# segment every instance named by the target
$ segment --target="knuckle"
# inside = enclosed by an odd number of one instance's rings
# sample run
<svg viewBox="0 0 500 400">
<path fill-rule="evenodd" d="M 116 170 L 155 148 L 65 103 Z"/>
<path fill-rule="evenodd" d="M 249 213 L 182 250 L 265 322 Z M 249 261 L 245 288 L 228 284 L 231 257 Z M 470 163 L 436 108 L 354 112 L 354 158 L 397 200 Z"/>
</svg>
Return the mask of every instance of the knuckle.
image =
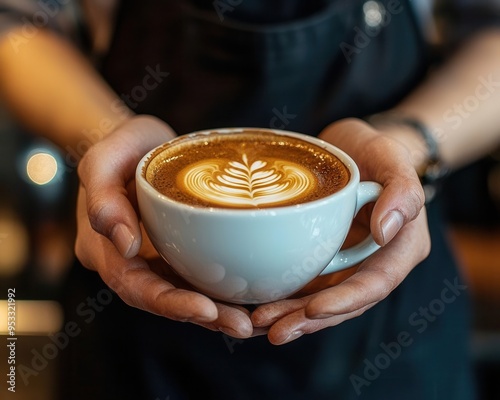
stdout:
<svg viewBox="0 0 500 400">
<path fill-rule="evenodd" d="M 74 251 L 76 258 L 80 261 L 83 266 L 87 268 L 92 270 L 94 269 L 92 264 L 90 260 L 87 255 L 84 244 L 83 240 L 81 238 L 80 234 L 77 234 L 74 246 Z"/>
<path fill-rule="evenodd" d="M 370 290 L 366 287 L 365 283 L 361 281 L 356 279 L 351 281 L 350 284 L 352 292 L 356 294 L 353 301 L 349 308 L 349 311 L 352 312 L 361 308 L 365 306 L 366 304 L 371 302 L 371 295 Z"/>
<path fill-rule="evenodd" d="M 401 156 L 401 150 L 400 145 L 391 138 L 382 134 L 375 134 L 370 139 L 366 140 L 364 144 L 366 152 L 370 154 L 374 154 L 378 157 L 384 157 L 385 160 L 388 156 L 399 160 Z"/>
<path fill-rule="evenodd" d="M 88 198 L 87 209 L 88 217 L 91 227 L 96 231 L 103 234 L 107 234 L 104 228 L 105 223 L 104 219 L 105 211 L 107 205 L 106 202 L 102 201 L 98 198 L 91 196 Z"/>
<path fill-rule="evenodd" d="M 424 248 L 422 256 L 421 261 L 425 260 L 430 254 L 431 250 L 431 246 L 430 241 L 425 248 Z"/>
<path fill-rule="evenodd" d="M 378 302 L 384 299 L 399 285 L 400 281 L 395 273 L 386 269 L 382 269 L 380 272 L 381 274 L 379 292 L 378 290 L 379 296 Z"/>
<path fill-rule="evenodd" d="M 357 304 L 357 309 L 360 309 L 370 304 L 379 302 L 386 298 L 399 284 L 400 280 L 398 277 L 398 272 L 387 268 L 381 268 L 376 271 L 366 272 L 367 275 L 363 277 L 363 282 L 357 282 L 358 284 L 357 292 L 362 293 Z M 367 282 L 370 281 L 370 285 L 366 285 L 364 282 Z"/>
<path fill-rule="evenodd" d="M 137 275 L 135 268 L 130 269 L 126 267 L 127 268 L 104 268 L 99 272 L 103 280 L 108 286 L 112 290 L 121 298 L 124 303 L 131 307 L 149 311 L 150 307 L 147 301 L 147 296 L 145 296 L 143 291 L 136 290 L 132 290 L 130 284 L 131 281 L 136 281 Z M 142 282 L 140 280 L 138 286 L 142 286 Z"/>
<path fill-rule="evenodd" d="M 94 150 L 92 146 L 82 157 L 79 162 L 77 168 L 77 172 L 80 179 L 80 180 L 85 181 L 85 177 L 88 175 L 88 171 L 89 167 L 94 163 L 92 161 Z"/>
<path fill-rule="evenodd" d="M 126 304 L 130 305 L 130 302 L 128 298 L 127 293 L 124 289 L 124 287 L 121 281 L 121 273 L 117 269 L 113 268 L 103 268 L 99 270 L 99 274 L 101 278 L 111 290 L 113 290 Z"/>
<path fill-rule="evenodd" d="M 95 170 L 100 163 L 98 162 L 102 160 L 102 154 L 105 148 L 101 142 L 97 142 L 90 147 L 82 156 L 78 164 L 77 169 L 77 173 L 80 180 L 85 187 L 87 182 L 95 174 Z"/>
<path fill-rule="evenodd" d="M 371 305 L 366 305 L 360 308 L 351 314 L 349 319 L 360 317 L 362 315 L 374 305 L 375 304 L 369 304 Z"/>
<path fill-rule="evenodd" d="M 430 253 L 432 248 L 432 244 L 429 232 L 427 231 L 426 231 L 424 236 L 422 240 L 421 239 L 422 246 L 421 257 L 419 261 L 421 262 L 422 261 L 428 257 Z"/>
<path fill-rule="evenodd" d="M 408 192 L 408 199 L 410 203 L 409 207 L 411 214 L 411 219 L 416 218 L 419 214 L 425 203 L 425 194 L 422 185 L 414 183 L 409 186 L 410 188 Z"/>
<path fill-rule="evenodd" d="M 130 293 L 127 292 L 123 290 L 121 286 L 120 286 L 115 289 L 109 284 L 108 285 L 109 287 L 117 293 L 118 297 L 127 305 L 131 307 L 143 309 L 142 307 L 138 306 L 136 301 L 131 298 Z"/>
</svg>

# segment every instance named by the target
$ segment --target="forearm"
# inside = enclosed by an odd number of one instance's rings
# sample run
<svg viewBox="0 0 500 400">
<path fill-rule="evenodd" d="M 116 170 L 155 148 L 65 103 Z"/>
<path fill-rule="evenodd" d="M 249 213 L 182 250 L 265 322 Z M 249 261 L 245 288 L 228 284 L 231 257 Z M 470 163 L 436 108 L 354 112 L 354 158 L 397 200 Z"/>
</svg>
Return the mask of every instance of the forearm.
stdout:
<svg viewBox="0 0 500 400">
<path fill-rule="evenodd" d="M 83 139 L 89 140 L 90 135 L 93 142 L 99 138 L 96 132 L 105 135 L 132 115 L 130 111 L 85 58 L 65 40 L 47 31 L 41 30 L 16 53 L 5 35 L 0 42 L 0 95 L 13 114 L 34 133 L 41 134 L 62 147 L 75 146 Z"/>
<path fill-rule="evenodd" d="M 500 142 L 500 29 L 481 34 L 463 47 L 460 52 L 442 67 L 431 74 L 425 82 L 395 108 L 397 112 L 419 119 L 428 126 L 438 143 L 441 156 L 444 162 L 453 168 L 457 168 L 483 156 Z M 422 139 L 407 129 L 400 138 L 409 148 L 421 150 L 423 146 Z M 389 134 L 398 137 L 398 132 L 393 128 Z"/>
</svg>

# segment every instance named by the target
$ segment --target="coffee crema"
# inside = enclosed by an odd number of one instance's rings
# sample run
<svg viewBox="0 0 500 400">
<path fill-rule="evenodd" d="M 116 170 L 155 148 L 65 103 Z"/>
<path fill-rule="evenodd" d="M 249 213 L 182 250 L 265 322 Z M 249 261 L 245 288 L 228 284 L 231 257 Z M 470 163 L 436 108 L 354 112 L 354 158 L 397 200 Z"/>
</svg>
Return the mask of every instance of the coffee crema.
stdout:
<svg viewBox="0 0 500 400">
<path fill-rule="evenodd" d="M 146 165 L 143 173 L 147 181 L 160 193 L 174 200 L 193 206 L 228 208 L 266 208 L 300 204 L 319 199 L 334 193 L 341 189 L 348 183 L 350 176 L 348 168 L 335 156 L 323 148 L 298 138 L 257 130 L 245 130 L 241 132 L 229 133 L 215 133 L 189 137 L 182 137 L 162 147 L 153 154 Z"/>
</svg>

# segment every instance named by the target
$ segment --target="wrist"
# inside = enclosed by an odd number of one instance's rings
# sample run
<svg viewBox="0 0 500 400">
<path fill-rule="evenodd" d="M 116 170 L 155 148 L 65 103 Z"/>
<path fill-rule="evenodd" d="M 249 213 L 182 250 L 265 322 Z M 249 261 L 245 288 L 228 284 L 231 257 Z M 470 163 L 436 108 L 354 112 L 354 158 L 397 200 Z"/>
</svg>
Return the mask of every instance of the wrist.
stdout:
<svg viewBox="0 0 500 400">
<path fill-rule="evenodd" d="M 396 141 L 406 148 L 410 156 L 412 164 L 420 177 L 422 175 L 427 163 L 427 148 L 424 139 L 416 132 L 414 128 L 403 124 L 399 125 L 393 124 L 395 125 L 384 124 L 386 125 L 374 125 L 374 128 L 383 135 Z"/>
<path fill-rule="evenodd" d="M 437 140 L 431 131 L 424 123 L 417 119 L 395 111 L 389 111 L 382 113 L 376 114 L 366 117 L 365 120 L 384 135 L 390 137 L 399 142 L 406 147 L 411 157 L 411 160 L 416 171 L 430 198 L 434 196 L 438 182 L 447 174 L 448 169 L 441 160 L 440 151 Z"/>
</svg>

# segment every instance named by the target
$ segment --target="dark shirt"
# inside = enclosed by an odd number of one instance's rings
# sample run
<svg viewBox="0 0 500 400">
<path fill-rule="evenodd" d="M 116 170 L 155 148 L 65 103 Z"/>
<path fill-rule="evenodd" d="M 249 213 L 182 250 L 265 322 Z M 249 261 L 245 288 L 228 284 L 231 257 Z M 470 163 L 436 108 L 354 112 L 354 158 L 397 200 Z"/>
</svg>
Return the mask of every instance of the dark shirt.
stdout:
<svg viewBox="0 0 500 400">
<path fill-rule="evenodd" d="M 154 114 L 170 123 L 179 133 L 219 126 L 261 126 L 295 130 L 315 135 L 329 123 L 346 116 L 360 116 L 389 108 L 406 95 L 422 80 L 429 65 L 427 46 L 412 2 L 379 1 L 385 20 L 368 19 L 364 1 L 195 1 L 124 1 L 119 5 L 112 41 L 97 67 L 115 90 L 137 112 Z M 194 398 L 200 387 L 204 398 L 223 399 L 426 399 L 473 399 L 473 386 L 467 352 L 469 315 L 466 290 L 443 235 L 438 202 L 434 202 L 428 210 L 433 249 L 428 259 L 416 268 L 390 296 L 359 317 L 284 346 L 271 346 L 264 336 L 242 341 L 195 326 L 171 321 L 126 306 L 117 297 L 64 352 L 62 398 L 81 399 L 121 398 L 132 399 Z M 96 274 L 77 266 L 68 280 L 67 319 L 75 321 L 81 294 L 93 295 L 106 287 Z M 140 98 L 132 96 L 146 74 L 157 73 L 159 86 Z M 12 23 L 19 23 L 21 5 L 36 2 L 3 2 L 0 7 Z M 460 11 L 477 3 L 458 3 Z M 216 9 L 222 2 L 227 8 Z"/>
</svg>

